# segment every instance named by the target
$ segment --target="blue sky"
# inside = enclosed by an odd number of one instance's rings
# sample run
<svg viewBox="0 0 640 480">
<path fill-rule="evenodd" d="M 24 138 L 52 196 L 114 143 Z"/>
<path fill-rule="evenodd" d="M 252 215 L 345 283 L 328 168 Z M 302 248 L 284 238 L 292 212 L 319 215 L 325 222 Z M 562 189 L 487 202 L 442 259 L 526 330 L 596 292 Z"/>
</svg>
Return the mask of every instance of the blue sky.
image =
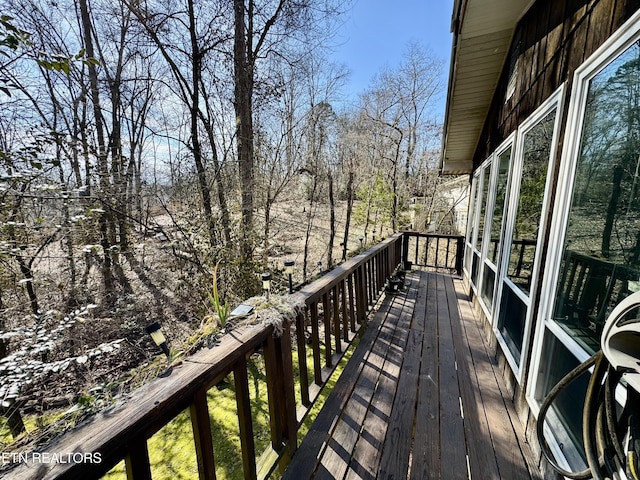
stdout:
<svg viewBox="0 0 640 480">
<path fill-rule="evenodd" d="M 347 97 L 353 99 L 368 86 L 376 73 L 386 66 L 393 67 L 398 64 L 409 42 L 416 41 L 426 46 L 439 58 L 445 61 L 444 77 L 446 82 L 451 49 L 451 41 L 450 24 L 453 0 L 355 0 L 353 8 L 347 13 L 345 22 L 339 33 L 338 44 L 332 59 L 337 63 L 343 63 L 350 69 L 351 75 L 346 88 Z M 444 115 L 444 101 L 441 114 Z"/>
</svg>

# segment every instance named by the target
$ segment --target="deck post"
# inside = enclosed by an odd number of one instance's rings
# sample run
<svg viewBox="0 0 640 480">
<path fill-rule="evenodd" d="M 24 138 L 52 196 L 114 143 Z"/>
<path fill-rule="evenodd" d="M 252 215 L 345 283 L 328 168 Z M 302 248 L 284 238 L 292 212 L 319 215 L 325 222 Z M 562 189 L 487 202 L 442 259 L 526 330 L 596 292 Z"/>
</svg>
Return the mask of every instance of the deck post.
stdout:
<svg viewBox="0 0 640 480">
<path fill-rule="evenodd" d="M 289 463 L 291 457 L 295 452 L 297 448 L 297 411 L 295 397 L 294 375 L 292 359 L 291 342 L 289 323 L 285 321 L 282 336 L 276 339 L 276 354 L 280 361 L 281 372 L 283 380 L 282 386 L 283 390 L 283 408 L 284 412 L 283 423 L 283 435 L 286 442 L 286 459 L 285 464 Z"/>
<path fill-rule="evenodd" d="M 402 260 L 403 266 L 404 268 L 404 266 L 408 260 L 409 240 L 409 232 L 404 232 L 402 236 L 401 261 Z"/>
<path fill-rule="evenodd" d="M 456 256 L 456 260 L 455 267 L 457 275 L 462 275 L 463 267 L 464 245 L 464 237 L 458 237 L 457 241 Z"/>
</svg>

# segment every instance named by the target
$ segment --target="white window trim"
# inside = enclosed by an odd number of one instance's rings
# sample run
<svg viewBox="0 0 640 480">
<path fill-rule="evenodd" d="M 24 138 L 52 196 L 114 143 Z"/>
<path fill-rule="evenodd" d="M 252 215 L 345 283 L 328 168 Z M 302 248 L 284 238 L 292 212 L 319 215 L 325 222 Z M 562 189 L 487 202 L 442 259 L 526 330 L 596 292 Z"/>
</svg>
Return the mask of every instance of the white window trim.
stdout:
<svg viewBox="0 0 640 480">
<path fill-rule="evenodd" d="M 481 268 L 479 272 L 478 293 L 477 297 L 480 305 L 486 317 L 492 325 L 494 321 L 493 314 L 496 307 L 495 301 L 498 281 L 499 279 L 499 268 L 501 257 L 502 241 L 498 247 L 499 249 L 497 257 L 498 261 L 496 265 L 487 258 L 491 241 L 491 232 L 495 210 L 495 205 L 497 189 L 497 183 L 499 167 L 499 158 L 508 148 L 512 148 L 507 176 L 507 182 L 505 200 L 506 200 L 503 212 L 503 219 L 507 213 L 508 195 L 511 181 L 512 165 L 511 159 L 513 159 L 516 130 L 509 135 L 506 140 L 502 142 L 489 158 L 492 170 L 490 178 L 489 201 L 485 215 L 485 230 L 483 234 L 483 242 L 481 254 Z M 491 306 L 487 305 L 484 300 L 482 293 L 485 268 L 488 268 L 494 272 L 495 277 L 492 295 Z M 501 218 L 501 230 L 498 234 L 500 239 L 505 226 Z"/>
<path fill-rule="evenodd" d="M 503 234 L 504 245 L 502 251 L 502 260 L 498 280 L 495 309 L 494 332 L 518 383 L 522 385 L 526 365 L 529 359 L 529 346 L 531 342 L 533 317 L 531 305 L 535 303 L 541 265 L 541 256 L 546 235 L 545 228 L 552 206 L 550 197 L 554 184 L 554 178 L 555 166 L 558 148 L 558 138 L 561 125 L 565 88 L 564 83 L 540 105 L 518 128 L 513 156 L 513 172 L 510 187 L 506 225 Z M 514 229 L 520 192 L 520 182 L 522 174 L 524 146 L 523 138 L 541 120 L 554 110 L 556 111 L 553 130 L 542 205 L 539 233 L 536 243 L 536 253 L 532 273 L 532 278 L 526 311 L 524 335 L 519 359 L 515 358 L 508 347 L 498 327 L 503 282 L 510 282 L 506 275 L 511 252 L 510 246 L 507 254 L 507 242 L 510 242 Z M 513 291 L 519 294 L 517 286 Z"/>
<path fill-rule="evenodd" d="M 481 280 L 481 270 L 482 264 L 481 251 L 476 248 L 479 227 L 480 225 L 480 214 L 483 202 L 484 170 L 490 163 L 492 157 L 488 157 L 474 173 L 473 180 L 476 187 L 476 192 L 473 220 L 473 229 L 470 235 L 468 246 L 471 252 L 468 270 L 469 283 L 476 297 L 479 297 L 479 290 L 478 286 Z M 478 258 L 478 267 L 476 282 L 473 281 L 473 262 L 476 255 Z"/>
<path fill-rule="evenodd" d="M 506 152 L 510 148 L 512 148 L 509 165 L 509 169 L 507 173 L 507 182 L 505 194 L 505 203 L 503 211 L 503 217 L 506 217 L 509 198 L 509 192 L 511 185 L 512 167 L 515 150 L 515 140 L 517 129 L 507 137 L 495 151 L 493 155 L 494 161 L 494 175 L 491 186 L 492 190 L 492 200 L 491 217 L 493 221 L 497 189 L 497 182 L 499 166 L 498 160 L 502 154 Z M 501 252 L 503 243 L 500 241 L 497 263 L 495 264 L 486 258 L 489 250 L 489 242 L 484 251 L 484 258 L 486 263 L 491 266 L 496 273 L 501 262 Z M 500 239 L 507 223 L 501 220 L 501 230 L 498 234 Z M 490 233 L 491 227 L 487 227 L 488 233 Z"/>
<path fill-rule="evenodd" d="M 478 275 L 476 285 L 476 296 L 481 307 L 487 318 L 490 318 L 491 314 L 487 306 L 482 298 L 482 289 L 486 255 L 488 242 L 487 239 L 488 224 L 487 220 L 490 214 L 493 210 L 493 204 L 495 195 L 493 191 L 495 183 L 495 167 L 494 156 L 492 153 L 485 161 L 478 170 L 481 177 L 483 178 L 482 185 L 484 192 L 484 182 L 486 169 L 489 168 L 489 172 L 486 204 L 484 215 L 484 223 L 482 235 L 482 243 L 480 246 L 480 250 L 474 249 L 474 252 L 477 252 L 479 256 Z"/>
<path fill-rule="evenodd" d="M 474 236 L 477 223 L 477 214 L 476 210 L 477 204 L 478 178 L 478 174 L 474 173 L 471 179 L 471 191 L 468 220 L 467 225 L 467 231 L 465 245 L 465 251 L 463 265 L 463 270 L 465 273 L 471 287 L 473 288 L 472 276 L 473 246 L 475 242 Z"/>
<path fill-rule="evenodd" d="M 581 139 L 589 84 L 596 75 L 635 42 L 640 40 L 640 10 L 628 21 L 576 70 L 573 80 L 573 89 L 570 101 L 566 126 L 555 208 L 558 213 L 552 220 L 546 267 L 547 275 L 543 280 L 538 322 L 538 329 L 533 347 L 535 359 L 539 360 L 543 339 L 544 328 L 546 325 L 579 360 L 589 356 L 580 345 L 554 323 L 551 318 L 556 295 L 556 287 L 560 273 L 559 268 L 562 258 L 562 250 L 567 229 Z M 535 377 L 527 390 L 527 399 L 532 410 L 539 408 L 533 397 L 536 384 Z M 532 371 L 535 375 L 539 368 L 539 361 L 533 364 Z M 566 141 L 569 137 L 575 141 Z"/>
<path fill-rule="evenodd" d="M 525 397 L 531 411 L 536 418 L 539 413 L 540 405 L 534 397 L 538 381 L 544 337 L 546 331 L 553 335 L 581 362 L 590 356 L 573 338 L 551 319 L 556 298 L 556 287 L 559 279 L 564 241 L 567 229 L 583 126 L 588 90 L 592 79 L 634 43 L 640 40 L 640 9 L 589 57 L 574 73 L 560 167 L 558 177 L 558 185 L 554 211 L 558 212 L 552 219 L 548 253 L 545 268 L 546 274 L 542 281 L 540 305 L 532 350 L 533 359 L 530 371 L 531 379 L 528 383 Z M 545 435 L 560 465 L 567 464 L 563 451 L 557 446 L 555 435 L 550 432 L 545 421 Z M 615 397 L 620 401 L 625 394 L 618 387 Z"/>
</svg>

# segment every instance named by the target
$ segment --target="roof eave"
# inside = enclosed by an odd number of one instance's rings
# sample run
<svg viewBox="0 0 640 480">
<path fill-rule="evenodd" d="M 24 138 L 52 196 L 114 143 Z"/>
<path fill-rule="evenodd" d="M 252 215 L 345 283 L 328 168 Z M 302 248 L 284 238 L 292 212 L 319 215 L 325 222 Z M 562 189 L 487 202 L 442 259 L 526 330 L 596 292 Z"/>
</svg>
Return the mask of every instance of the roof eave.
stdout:
<svg viewBox="0 0 640 480">
<path fill-rule="evenodd" d="M 471 173 L 473 166 L 473 156 L 507 56 L 515 27 L 522 16 L 533 4 L 533 0 L 512 0 L 508 3 L 497 0 L 462 0 L 455 2 L 452 20 L 453 39 L 443 135 L 443 142 L 440 169 L 442 174 L 454 174 Z"/>
</svg>

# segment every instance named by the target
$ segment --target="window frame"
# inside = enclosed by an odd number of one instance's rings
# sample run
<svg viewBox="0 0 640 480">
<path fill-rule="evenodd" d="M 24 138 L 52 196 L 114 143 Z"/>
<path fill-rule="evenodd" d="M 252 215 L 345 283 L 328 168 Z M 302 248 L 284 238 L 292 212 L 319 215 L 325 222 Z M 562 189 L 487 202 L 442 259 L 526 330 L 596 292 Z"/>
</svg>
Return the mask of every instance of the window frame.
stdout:
<svg viewBox="0 0 640 480">
<path fill-rule="evenodd" d="M 487 161 L 490 161 L 491 168 L 490 183 L 488 194 L 488 202 L 486 211 L 482 250 L 480 255 L 481 265 L 478 277 L 479 278 L 477 296 L 479 303 L 485 314 L 493 325 L 494 321 L 493 314 L 495 310 L 496 293 L 499 277 L 501 261 L 503 240 L 502 236 L 504 231 L 508 212 L 509 195 L 513 170 L 513 159 L 515 151 L 515 145 L 516 131 L 514 131 L 500 145 L 492 154 Z M 500 230 L 498 233 L 499 243 L 497 247 L 497 260 L 495 264 L 488 258 L 489 249 L 491 242 L 492 224 L 495 211 L 497 190 L 498 183 L 499 161 L 501 155 L 506 152 L 510 147 L 511 149 L 507 174 L 507 183 L 505 191 L 505 201 L 503 208 Z M 484 273 L 487 268 L 491 270 L 495 274 L 492 296 L 491 305 L 487 305 L 483 297 L 482 293 L 484 286 Z"/>
<path fill-rule="evenodd" d="M 480 298 L 483 276 L 483 253 L 486 241 L 486 236 L 487 218 L 489 214 L 491 206 L 491 191 L 493 179 L 493 156 L 489 156 L 477 170 L 478 179 L 480 180 L 478 184 L 479 188 L 478 199 L 479 199 L 477 213 L 478 218 L 476 224 L 476 234 L 474 239 L 472 255 L 472 262 L 477 258 L 478 264 L 476 281 L 471 283 L 474 285 L 476 296 Z M 478 235 L 482 234 L 481 244 L 478 247 Z M 485 181 L 489 180 L 486 190 L 485 188 Z M 479 226 L 482 222 L 482 233 Z"/>
<path fill-rule="evenodd" d="M 553 208 L 551 200 L 555 180 L 554 176 L 558 153 L 558 142 L 561 129 L 565 89 L 564 83 L 542 103 L 517 129 L 512 160 L 512 168 L 505 225 L 502 234 L 501 260 L 494 299 L 494 312 L 493 331 L 518 384 L 523 384 L 525 367 L 529 359 L 530 345 L 533 340 L 533 307 L 537 300 L 536 293 L 542 265 L 542 252 L 547 234 L 545 228 Z M 555 109 L 555 113 L 552 135 L 539 224 L 539 234 L 536 240 L 536 247 L 531 277 L 530 292 L 528 296 L 514 283 L 507 276 L 511 251 L 511 241 L 513 234 L 520 196 L 520 187 L 524 158 L 524 137 Z M 519 357 L 515 357 L 500 329 L 499 321 L 504 288 L 509 288 L 524 305 L 526 309 L 522 346 Z"/>
<path fill-rule="evenodd" d="M 539 415 L 540 405 L 535 398 L 537 388 L 543 379 L 540 374 L 543 359 L 542 352 L 547 335 L 553 335 L 580 363 L 589 358 L 590 354 L 566 331 L 552 318 L 557 295 L 557 286 L 561 273 L 561 265 L 575 185 L 577 167 L 579 158 L 587 104 L 587 97 L 591 83 L 595 76 L 608 66 L 636 42 L 640 41 L 640 11 L 638 11 L 608 39 L 581 65 L 575 71 L 572 82 L 572 90 L 568 111 L 555 202 L 549 237 L 549 246 L 545 266 L 546 274 L 542 281 L 536 329 L 532 351 L 531 379 L 528 383 L 525 396 L 530 409 L 535 417 Z M 557 437 L 565 433 L 558 433 L 556 427 L 559 420 L 551 421 L 547 418 L 544 425 L 545 437 L 555 457 L 563 468 L 568 468 L 567 455 L 574 456 L 576 447 L 565 443 L 561 449 Z M 620 385 L 616 391 L 616 397 L 620 403 L 627 394 Z M 574 451 L 567 451 L 568 447 Z"/>
<path fill-rule="evenodd" d="M 473 200 L 473 214 L 472 221 L 473 223 L 467 243 L 468 254 L 467 261 L 467 273 L 472 290 L 477 294 L 479 290 L 478 287 L 480 278 L 481 263 L 480 252 L 476 247 L 479 230 L 483 198 L 484 177 L 483 173 L 485 168 L 492 158 L 490 156 L 473 174 L 472 188 Z M 474 279 L 473 271 L 474 259 L 478 259 L 476 278 Z"/>
<path fill-rule="evenodd" d="M 474 236 L 477 225 L 477 216 L 476 207 L 477 205 L 478 179 L 475 171 L 471 178 L 471 185 L 469 211 L 467 222 L 467 232 L 465 242 L 465 249 L 463 265 L 463 269 L 468 279 L 470 284 L 473 288 L 472 270 L 473 246 L 475 242 L 475 238 Z"/>
</svg>

